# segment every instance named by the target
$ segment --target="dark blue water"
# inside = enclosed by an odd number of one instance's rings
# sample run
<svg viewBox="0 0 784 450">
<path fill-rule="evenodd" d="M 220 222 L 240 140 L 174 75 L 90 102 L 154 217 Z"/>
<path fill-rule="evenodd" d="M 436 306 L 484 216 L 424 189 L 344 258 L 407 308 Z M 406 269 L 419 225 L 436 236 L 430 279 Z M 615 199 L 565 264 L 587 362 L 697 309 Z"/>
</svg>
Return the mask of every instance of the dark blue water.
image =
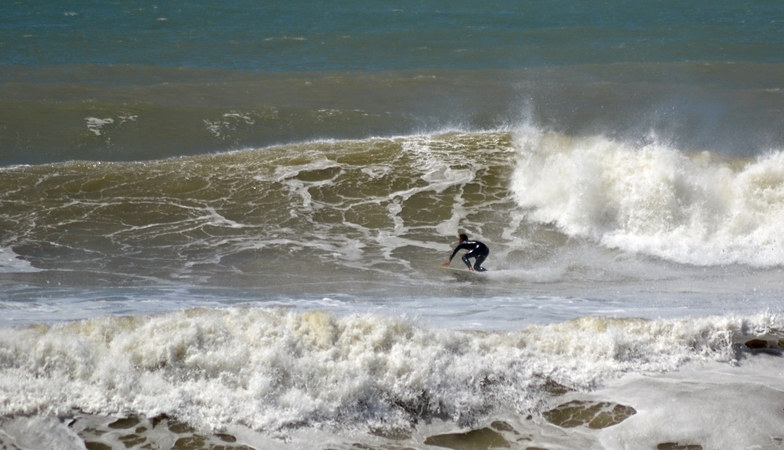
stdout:
<svg viewBox="0 0 784 450">
<path fill-rule="evenodd" d="M 41 65 L 86 63 L 202 67 L 291 72 L 335 70 L 394 70 L 416 68 L 453 68 L 476 69 L 621 62 L 728 61 L 781 62 L 784 58 L 784 3 L 776 1 L 737 2 L 728 0 L 695 4 L 681 1 L 621 1 L 589 2 L 577 0 L 537 1 L 353 1 L 263 1 L 242 0 L 227 2 L 194 0 L 186 2 L 129 1 L 125 2 L 83 1 L 45 1 L 3 2 L 0 9 L 0 65 Z"/>
</svg>

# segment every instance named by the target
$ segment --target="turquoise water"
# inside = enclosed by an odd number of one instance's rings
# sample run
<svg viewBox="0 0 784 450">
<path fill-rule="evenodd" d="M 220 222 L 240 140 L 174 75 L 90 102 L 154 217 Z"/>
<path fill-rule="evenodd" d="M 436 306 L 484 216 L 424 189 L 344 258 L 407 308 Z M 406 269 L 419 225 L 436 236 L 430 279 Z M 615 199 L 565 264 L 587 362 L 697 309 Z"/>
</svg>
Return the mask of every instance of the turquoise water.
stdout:
<svg viewBox="0 0 784 450">
<path fill-rule="evenodd" d="M 41 1 L 5 2 L 0 8 L 3 24 L 0 28 L 0 62 L 5 65 L 122 64 L 285 72 L 319 71 L 394 70 L 429 68 L 485 69 L 593 63 L 703 61 L 781 62 L 784 54 L 784 6 L 778 1 L 737 2 L 727 0 L 700 4 L 678 1 L 625 1 L 591 2 L 572 0 L 545 2 L 527 1 L 459 2 L 421 1 L 388 2 L 376 1 L 237 1 L 216 3 L 205 0 L 171 3 L 151 1 L 108 2 L 98 1 L 49 2 Z"/>
</svg>

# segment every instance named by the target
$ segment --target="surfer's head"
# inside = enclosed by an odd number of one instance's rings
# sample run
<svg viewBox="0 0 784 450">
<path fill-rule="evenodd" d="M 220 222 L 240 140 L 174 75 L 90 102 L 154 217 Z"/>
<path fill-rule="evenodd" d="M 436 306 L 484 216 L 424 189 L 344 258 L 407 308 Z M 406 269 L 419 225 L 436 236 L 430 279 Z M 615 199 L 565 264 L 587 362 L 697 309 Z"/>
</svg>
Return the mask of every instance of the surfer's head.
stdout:
<svg viewBox="0 0 784 450">
<path fill-rule="evenodd" d="M 460 241 L 461 243 L 468 240 L 468 236 L 464 233 L 462 233 L 458 235 L 459 239 L 459 243 Z"/>
</svg>

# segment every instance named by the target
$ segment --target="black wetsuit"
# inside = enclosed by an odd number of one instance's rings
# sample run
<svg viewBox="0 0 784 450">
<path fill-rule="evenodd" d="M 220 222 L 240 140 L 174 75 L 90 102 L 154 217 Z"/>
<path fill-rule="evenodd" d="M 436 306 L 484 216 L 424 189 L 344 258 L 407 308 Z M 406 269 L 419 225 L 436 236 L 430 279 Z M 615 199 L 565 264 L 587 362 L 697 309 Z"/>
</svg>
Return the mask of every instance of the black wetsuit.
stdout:
<svg viewBox="0 0 784 450">
<path fill-rule="evenodd" d="M 482 242 L 474 240 L 465 240 L 456 247 L 449 259 L 451 261 L 459 250 L 468 250 L 469 252 L 462 256 L 463 262 L 471 269 L 471 264 L 468 258 L 474 258 L 475 260 L 473 267 L 475 271 L 486 271 L 486 269 L 481 267 L 481 265 L 485 260 L 489 254 L 489 248 Z"/>
</svg>

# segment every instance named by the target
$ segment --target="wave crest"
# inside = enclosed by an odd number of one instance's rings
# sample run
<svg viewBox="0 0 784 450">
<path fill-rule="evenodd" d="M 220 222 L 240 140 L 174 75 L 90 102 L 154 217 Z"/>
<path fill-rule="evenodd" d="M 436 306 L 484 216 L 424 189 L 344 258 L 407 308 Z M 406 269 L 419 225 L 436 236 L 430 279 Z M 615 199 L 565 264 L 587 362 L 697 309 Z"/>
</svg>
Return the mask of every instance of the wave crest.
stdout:
<svg viewBox="0 0 784 450">
<path fill-rule="evenodd" d="M 650 255 L 677 262 L 703 266 L 737 263 L 766 267 L 784 264 L 784 241 L 780 237 L 780 225 L 784 219 L 784 153 L 777 151 L 749 160 L 723 158 L 707 152 L 688 154 L 656 142 L 638 147 L 600 137 L 577 138 L 532 130 L 517 134 L 518 159 L 512 182 L 513 195 L 530 220 L 541 223 L 552 223 L 569 236 L 591 239 L 607 247 Z"/>
</svg>

